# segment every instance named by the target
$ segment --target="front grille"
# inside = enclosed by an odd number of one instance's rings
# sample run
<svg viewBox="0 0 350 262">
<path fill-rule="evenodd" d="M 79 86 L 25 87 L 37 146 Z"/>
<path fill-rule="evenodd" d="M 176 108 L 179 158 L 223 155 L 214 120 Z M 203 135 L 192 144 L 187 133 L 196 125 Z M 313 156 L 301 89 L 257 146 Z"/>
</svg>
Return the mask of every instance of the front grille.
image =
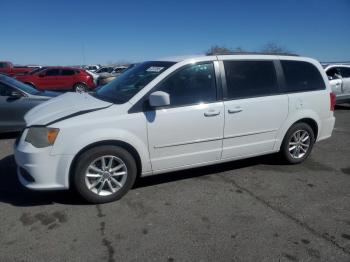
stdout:
<svg viewBox="0 0 350 262">
<path fill-rule="evenodd" d="M 30 175 L 28 171 L 21 167 L 20 168 L 20 175 L 27 181 L 32 183 L 35 182 L 35 179 Z"/>
</svg>

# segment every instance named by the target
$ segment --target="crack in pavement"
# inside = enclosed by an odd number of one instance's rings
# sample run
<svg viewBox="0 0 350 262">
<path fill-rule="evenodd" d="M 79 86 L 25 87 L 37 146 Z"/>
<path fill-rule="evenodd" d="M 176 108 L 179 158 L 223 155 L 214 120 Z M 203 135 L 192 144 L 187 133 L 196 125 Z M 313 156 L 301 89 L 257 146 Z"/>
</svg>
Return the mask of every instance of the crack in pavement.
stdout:
<svg viewBox="0 0 350 262">
<path fill-rule="evenodd" d="M 270 202 L 256 195 L 248 189 L 244 187 L 239 185 L 234 179 L 227 178 L 224 174 L 218 175 L 223 181 L 230 183 L 238 189 L 242 191 L 247 193 L 250 196 L 267 207 L 280 214 L 284 217 L 292 221 L 306 230 L 313 235 L 324 240 L 329 243 L 336 248 L 348 255 L 350 255 L 350 251 L 348 250 L 344 247 L 339 244 L 329 236 L 326 235 L 318 232 L 306 223 L 293 216 L 287 212 L 278 208 L 278 207 L 273 206 Z"/>
<path fill-rule="evenodd" d="M 112 242 L 108 240 L 105 236 L 105 232 L 106 224 L 104 221 L 101 221 L 100 224 L 100 233 L 102 238 L 102 242 L 103 246 L 107 248 L 108 256 L 108 262 L 114 262 L 116 261 L 114 257 L 115 251 L 113 247 Z M 103 213 L 100 205 L 96 205 L 97 212 L 97 216 L 100 218 L 107 216 L 104 214 Z"/>
</svg>

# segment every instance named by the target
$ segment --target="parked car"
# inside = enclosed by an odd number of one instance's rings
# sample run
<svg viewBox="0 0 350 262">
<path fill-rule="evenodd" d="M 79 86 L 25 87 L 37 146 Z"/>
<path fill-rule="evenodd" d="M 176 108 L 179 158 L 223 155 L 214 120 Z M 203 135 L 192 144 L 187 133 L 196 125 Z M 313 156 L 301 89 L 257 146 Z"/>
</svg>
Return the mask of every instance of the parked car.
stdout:
<svg viewBox="0 0 350 262">
<path fill-rule="evenodd" d="M 28 67 L 29 66 L 15 66 L 10 62 L 4 61 L 0 61 L 0 73 L 5 74 L 11 76 L 18 75 L 16 74 L 21 74 L 32 71 L 32 70 L 36 68 L 32 66 Z"/>
<path fill-rule="evenodd" d="M 332 90 L 336 96 L 336 102 L 339 103 L 349 103 L 350 101 L 350 65 L 328 65 L 325 69 L 327 75 L 330 82 L 330 83 Z"/>
<path fill-rule="evenodd" d="M 91 72 L 95 72 L 100 69 L 100 66 L 98 65 L 87 65 L 89 66 L 84 66 L 84 69 L 90 71 Z"/>
<path fill-rule="evenodd" d="M 123 73 L 127 68 L 126 66 L 119 66 L 112 68 L 113 69 L 109 72 L 107 72 L 99 73 L 98 84 L 98 86 L 104 85 L 110 82 Z"/>
<path fill-rule="evenodd" d="M 36 88 L 40 90 L 45 90 L 68 91 L 74 91 L 81 92 L 90 90 L 96 87 L 94 80 L 92 75 L 83 69 L 79 69 L 70 67 L 48 67 L 48 68 L 26 75 L 16 76 L 16 80 L 17 79 Z"/>
<path fill-rule="evenodd" d="M 130 189 L 138 176 L 145 176 L 208 165 L 277 152 L 290 164 L 300 163 L 308 157 L 315 142 L 331 137 L 335 121 L 333 114 L 335 98 L 331 91 L 326 74 L 318 62 L 309 58 L 285 56 L 246 55 L 193 57 L 188 59 L 143 62 L 128 70 L 115 80 L 90 94 L 67 93 L 31 110 L 26 116 L 27 127 L 15 147 L 15 158 L 19 167 L 18 175 L 22 184 L 34 190 L 75 188 L 88 202 L 101 203 L 119 199 Z"/>
<path fill-rule="evenodd" d="M 97 74 L 106 73 L 111 73 L 113 71 L 114 67 L 110 66 L 106 66 L 108 67 L 102 67 L 96 71 Z"/>
<path fill-rule="evenodd" d="M 51 98 L 60 94 L 61 93 L 49 92 L 42 92 L 35 89 L 34 88 L 16 80 L 10 77 L 0 74 L 0 133 L 16 131 L 20 131 L 25 127 L 25 123 L 24 116 L 30 109 L 43 102 Z"/>
</svg>

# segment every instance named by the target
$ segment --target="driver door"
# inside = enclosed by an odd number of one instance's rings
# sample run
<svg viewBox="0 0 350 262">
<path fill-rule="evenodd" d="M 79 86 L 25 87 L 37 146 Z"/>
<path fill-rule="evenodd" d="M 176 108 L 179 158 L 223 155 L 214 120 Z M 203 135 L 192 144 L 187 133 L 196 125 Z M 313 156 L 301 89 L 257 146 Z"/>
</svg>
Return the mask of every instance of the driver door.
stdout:
<svg viewBox="0 0 350 262">
<path fill-rule="evenodd" d="M 215 161 L 221 159 L 224 119 L 224 107 L 223 102 L 217 100 L 217 92 L 215 72 L 213 62 L 204 62 L 206 63 L 194 64 L 183 67 L 171 75 L 158 85 L 153 91 L 162 91 L 168 93 L 170 97 L 170 105 L 162 108 L 158 108 L 145 112 L 147 120 L 149 151 L 153 171 L 175 169 L 182 166 L 188 166 Z"/>
</svg>

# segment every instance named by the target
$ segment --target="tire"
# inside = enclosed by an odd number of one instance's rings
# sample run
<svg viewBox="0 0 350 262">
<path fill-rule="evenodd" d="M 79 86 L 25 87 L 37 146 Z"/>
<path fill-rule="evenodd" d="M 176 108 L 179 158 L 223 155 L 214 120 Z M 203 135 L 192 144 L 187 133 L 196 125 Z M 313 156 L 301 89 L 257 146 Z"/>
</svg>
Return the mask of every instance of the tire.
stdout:
<svg viewBox="0 0 350 262">
<path fill-rule="evenodd" d="M 290 164 L 297 164 L 303 162 L 310 154 L 312 150 L 315 140 L 314 132 L 311 127 L 307 124 L 303 122 L 300 122 L 295 124 L 289 129 L 284 138 L 281 147 L 280 153 L 284 161 Z"/>
<path fill-rule="evenodd" d="M 80 83 L 76 83 L 78 84 L 75 84 L 73 88 L 75 92 L 80 93 L 87 92 L 88 90 L 88 88 L 86 84 Z"/>
<path fill-rule="evenodd" d="M 137 174 L 137 167 L 135 159 L 133 157 L 128 151 L 121 147 L 117 146 L 98 146 L 83 153 L 77 160 L 72 181 L 76 190 L 82 198 L 88 202 L 97 204 L 109 202 L 118 200 L 128 192 L 134 184 Z M 110 163 L 110 159 L 112 159 L 112 165 L 108 166 Z M 103 167 L 103 161 L 105 161 L 105 170 Z M 127 175 L 122 175 L 123 171 Z M 113 186 L 115 191 L 112 190 Z M 114 171 L 110 170 L 117 169 Z"/>
</svg>

